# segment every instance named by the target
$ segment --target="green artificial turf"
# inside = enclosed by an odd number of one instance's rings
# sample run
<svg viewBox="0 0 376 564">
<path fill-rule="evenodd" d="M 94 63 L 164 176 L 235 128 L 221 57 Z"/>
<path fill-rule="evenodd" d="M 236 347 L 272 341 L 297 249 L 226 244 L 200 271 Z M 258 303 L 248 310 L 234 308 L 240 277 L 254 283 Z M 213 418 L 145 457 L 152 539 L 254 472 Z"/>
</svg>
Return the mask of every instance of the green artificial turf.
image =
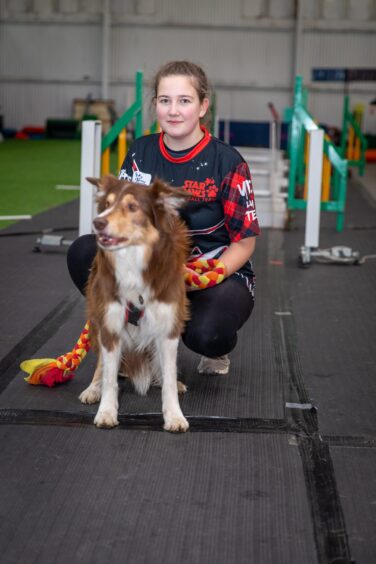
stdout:
<svg viewBox="0 0 376 564">
<path fill-rule="evenodd" d="M 56 185 L 79 186 L 80 178 L 81 140 L 24 140 L 10 139 L 0 143 L 0 215 L 34 215 L 79 197 L 79 191 L 65 190 L 56 189 Z M 117 158 L 116 151 L 112 151 L 110 162 L 112 174 L 117 174 Z M 0 230 L 15 221 L 0 221 Z"/>
<path fill-rule="evenodd" d="M 36 214 L 79 197 L 79 191 L 56 190 L 56 185 L 73 185 L 78 186 L 80 182 L 80 164 L 81 142 L 76 140 L 21 140 L 11 139 L 0 143 L 0 215 Z M 0 228 L 3 228 L 13 222 L 8 221 L 0 221 Z"/>
</svg>

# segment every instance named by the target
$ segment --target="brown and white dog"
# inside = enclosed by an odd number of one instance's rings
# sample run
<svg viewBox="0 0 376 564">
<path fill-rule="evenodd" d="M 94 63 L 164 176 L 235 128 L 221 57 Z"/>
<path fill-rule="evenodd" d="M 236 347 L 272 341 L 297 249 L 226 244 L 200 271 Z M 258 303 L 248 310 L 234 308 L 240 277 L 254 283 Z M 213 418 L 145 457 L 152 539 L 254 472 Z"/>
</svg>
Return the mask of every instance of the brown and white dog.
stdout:
<svg viewBox="0 0 376 564">
<path fill-rule="evenodd" d="M 98 188 L 98 215 L 93 222 L 96 233 L 98 249 L 89 278 L 87 289 L 87 304 L 92 346 L 98 355 L 98 362 L 92 382 L 79 398 L 84 403 L 101 402 L 93 423 L 98 427 L 111 428 L 118 425 L 118 372 L 124 372 L 131 379 L 137 392 L 144 396 L 153 382 L 162 387 L 162 408 L 164 420 L 164 429 L 173 432 L 185 432 L 189 426 L 180 408 L 177 391 L 184 391 L 185 386 L 177 382 L 177 369 L 176 365 L 178 341 L 188 315 L 188 308 L 183 273 L 189 250 L 189 242 L 186 228 L 179 218 L 177 210 L 187 197 L 186 193 L 158 181 L 149 186 L 141 185 L 117 179 L 113 176 L 107 176 L 102 179 L 87 179 Z"/>
</svg>

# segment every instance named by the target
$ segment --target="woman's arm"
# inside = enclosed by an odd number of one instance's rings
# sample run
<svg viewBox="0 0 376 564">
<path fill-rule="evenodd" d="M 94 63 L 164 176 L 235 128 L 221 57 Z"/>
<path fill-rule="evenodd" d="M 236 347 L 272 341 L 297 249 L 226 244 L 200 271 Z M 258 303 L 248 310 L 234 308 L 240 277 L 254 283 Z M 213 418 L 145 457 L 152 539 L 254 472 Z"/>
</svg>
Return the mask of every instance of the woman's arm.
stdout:
<svg viewBox="0 0 376 564">
<path fill-rule="evenodd" d="M 248 237 L 236 242 L 231 243 L 224 253 L 218 258 L 225 266 L 225 277 L 229 277 L 246 263 L 252 255 L 255 249 L 256 243 L 256 237 Z M 188 292 L 200 290 L 202 288 L 187 285 L 186 289 Z M 192 273 L 189 268 L 185 267 L 188 273 Z"/>
<path fill-rule="evenodd" d="M 236 242 L 232 242 L 223 254 L 219 258 L 224 264 L 226 268 L 226 277 L 231 275 L 244 265 L 253 254 L 255 249 L 256 243 L 256 237 L 247 237 Z"/>
<path fill-rule="evenodd" d="M 226 175 L 221 185 L 221 197 L 224 214 L 225 225 L 227 229 L 231 243 L 219 258 L 225 265 L 227 269 L 227 276 L 230 276 L 241 268 L 249 259 L 254 253 L 256 241 L 256 237 L 260 232 L 256 211 L 251 176 L 247 163 L 241 160 L 233 170 Z"/>
</svg>

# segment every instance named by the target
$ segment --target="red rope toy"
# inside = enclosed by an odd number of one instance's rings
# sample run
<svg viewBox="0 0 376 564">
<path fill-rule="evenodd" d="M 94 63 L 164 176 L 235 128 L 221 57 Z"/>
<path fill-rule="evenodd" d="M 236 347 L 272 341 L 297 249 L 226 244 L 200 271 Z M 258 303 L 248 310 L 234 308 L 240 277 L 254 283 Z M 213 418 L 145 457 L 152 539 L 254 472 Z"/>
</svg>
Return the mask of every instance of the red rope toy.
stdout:
<svg viewBox="0 0 376 564">
<path fill-rule="evenodd" d="M 73 373 L 83 360 L 90 348 L 90 325 L 88 321 L 72 351 L 60 356 L 55 359 L 32 359 L 23 361 L 20 365 L 21 369 L 29 375 L 24 380 L 33 385 L 43 385 L 51 387 L 64 383 L 72 379 L 74 375 Z M 224 280 L 226 273 L 226 267 L 222 262 L 216 259 L 208 259 L 206 260 L 198 260 L 187 263 L 184 278 L 186 286 L 191 288 L 202 289 L 208 288 L 216 285 L 220 283 Z"/>
</svg>

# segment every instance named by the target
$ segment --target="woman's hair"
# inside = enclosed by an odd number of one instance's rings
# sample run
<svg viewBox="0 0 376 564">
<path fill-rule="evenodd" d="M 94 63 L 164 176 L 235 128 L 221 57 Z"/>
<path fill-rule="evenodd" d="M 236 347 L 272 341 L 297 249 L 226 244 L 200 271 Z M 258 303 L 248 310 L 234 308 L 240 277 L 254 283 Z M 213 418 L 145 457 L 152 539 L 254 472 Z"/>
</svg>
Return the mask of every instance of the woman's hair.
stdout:
<svg viewBox="0 0 376 564">
<path fill-rule="evenodd" d="M 161 79 L 173 75 L 186 76 L 192 79 L 192 83 L 198 95 L 200 102 L 202 102 L 205 98 L 209 98 L 210 92 L 210 86 L 206 75 L 202 68 L 194 63 L 187 61 L 172 61 L 165 64 L 159 69 L 154 78 L 153 85 L 153 96 L 155 101 L 157 95 L 158 89 Z"/>
</svg>

